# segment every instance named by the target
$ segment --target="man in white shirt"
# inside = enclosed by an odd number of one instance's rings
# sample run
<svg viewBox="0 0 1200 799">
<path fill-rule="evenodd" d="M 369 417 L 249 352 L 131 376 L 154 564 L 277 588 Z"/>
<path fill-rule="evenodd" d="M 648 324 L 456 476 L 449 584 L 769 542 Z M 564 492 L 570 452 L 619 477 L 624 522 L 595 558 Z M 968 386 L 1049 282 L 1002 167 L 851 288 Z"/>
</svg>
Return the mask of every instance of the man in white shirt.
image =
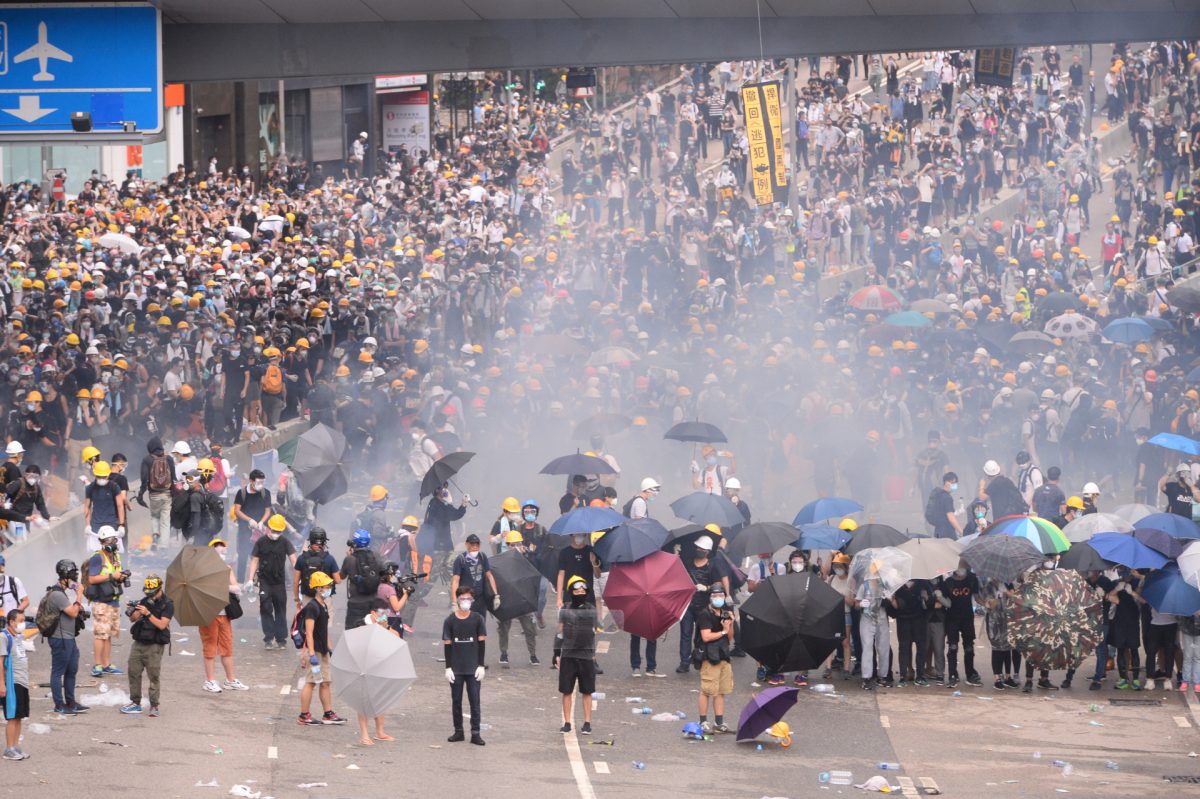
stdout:
<svg viewBox="0 0 1200 799">
<path fill-rule="evenodd" d="M 634 497 L 630 504 L 629 519 L 649 518 L 649 502 L 658 495 L 661 487 L 658 481 L 651 477 L 647 477 L 642 480 L 640 492 Z"/>
<path fill-rule="evenodd" d="M 8 613 L 15 609 L 26 610 L 29 604 L 29 597 L 21 580 L 13 576 L 6 574 L 6 560 L 0 553 L 0 596 L 3 602 L 3 615 L 7 616 Z"/>
</svg>

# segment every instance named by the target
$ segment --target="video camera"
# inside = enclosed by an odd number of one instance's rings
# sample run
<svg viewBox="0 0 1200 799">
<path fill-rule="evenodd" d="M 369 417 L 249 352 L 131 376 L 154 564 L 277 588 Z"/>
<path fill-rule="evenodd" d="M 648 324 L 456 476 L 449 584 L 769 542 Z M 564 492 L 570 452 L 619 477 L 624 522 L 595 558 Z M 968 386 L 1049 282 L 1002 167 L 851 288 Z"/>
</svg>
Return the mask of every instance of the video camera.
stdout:
<svg viewBox="0 0 1200 799">
<path fill-rule="evenodd" d="M 418 580 L 428 577 L 428 573 L 412 573 L 410 572 L 396 578 L 396 589 L 404 591 L 406 595 L 412 595 L 419 587 Z"/>
<path fill-rule="evenodd" d="M 132 619 L 135 611 L 139 606 L 144 606 L 144 600 L 131 600 L 126 603 L 125 614 L 128 618 Z"/>
</svg>

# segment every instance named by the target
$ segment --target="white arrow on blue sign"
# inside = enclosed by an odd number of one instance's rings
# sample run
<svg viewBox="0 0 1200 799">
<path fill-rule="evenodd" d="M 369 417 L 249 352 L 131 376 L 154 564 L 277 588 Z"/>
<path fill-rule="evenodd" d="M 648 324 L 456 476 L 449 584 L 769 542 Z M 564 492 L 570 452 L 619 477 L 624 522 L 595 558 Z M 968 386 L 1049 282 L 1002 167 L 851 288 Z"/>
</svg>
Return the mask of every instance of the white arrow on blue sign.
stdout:
<svg viewBox="0 0 1200 799">
<path fill-rule="evenodd" d="M 163 125 L 163 88 L 161 64 L 161 17 L 158 9 L 144 3 L 80 4 L 52 4 L 20 6 L 0 5 L 0 140 L 6 135 L 64 134 L 72 132 L 71 114 L 82 111 L 91 115 L 93 131 L 99 133 L 126 132 L 130 122 L 140 134 L 160 133 Z"/>
</svg>

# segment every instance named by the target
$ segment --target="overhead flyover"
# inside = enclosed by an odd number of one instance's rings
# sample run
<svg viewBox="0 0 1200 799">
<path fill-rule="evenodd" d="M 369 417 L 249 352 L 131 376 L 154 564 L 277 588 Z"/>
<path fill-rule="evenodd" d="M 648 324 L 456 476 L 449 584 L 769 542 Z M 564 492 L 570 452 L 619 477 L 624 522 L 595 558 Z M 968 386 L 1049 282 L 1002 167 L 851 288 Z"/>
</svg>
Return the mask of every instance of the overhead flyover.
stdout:
<svg viewBox="0 0 1200 799">
<path fill-rule="evenodd" d="M 586 66 L 688 62 L 759 57 L 780 57 L 857 52 L 1158 40 L 1200 36 L 1200 0 L 162 0 L 165 79 L 178 82 L 366 75 L 406 71 L 430 72 L 571 65 Z"/>
</svg>

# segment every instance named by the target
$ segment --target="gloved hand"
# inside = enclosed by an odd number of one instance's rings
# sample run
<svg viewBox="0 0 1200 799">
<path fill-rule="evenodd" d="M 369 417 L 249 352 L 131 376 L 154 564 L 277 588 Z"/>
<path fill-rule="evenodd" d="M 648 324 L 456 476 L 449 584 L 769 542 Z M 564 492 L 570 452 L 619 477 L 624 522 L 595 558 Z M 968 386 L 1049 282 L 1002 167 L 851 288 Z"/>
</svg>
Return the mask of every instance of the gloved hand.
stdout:
<svg viewBox="0 0 1200 799">
<path fill-rule="evenodd" d="M 120 538 L 125 536 L 126 529 L 124 525 L 119 525 L 117 528 L 117 533 Z"/>
<path fill-rule="evenodd" d="M 696 583 L 694 587 L 697 591 L 706 592 L 708 591 L 708 587 L 705 585 L 700 583 Z"/>
<path fill-rule="evenodd" d="M 246 593 L 251 593 L 254 589 L 255 584 L 253 579 L 247 580 L 242 590 Z"/>
<path fill-rule="evenodd" d="M 690 465 L 690 471 L 695 474 L 700 472 L 700 468 L 697 462 L 693 460 Z"/>
<path fill-rule="evenodd" d="M 445 676 L 449 684 L 453 685 L 455 682 L 455 675 L 453 669 L 449 667 L 445 669 Z"/>
<path fill-rule="evenodd" d="M 494 597 L 493 606 L 493 610 L 499 610 L 501 603 L 501 597 L 497 593 Z"/>
<path fill-rule="evenodd" d="M 475 671 L 474 676 L 477 681 L 482 681 L 485 675 L 486 671 L 484 666 L 477 666 Z"/>
</svg>

